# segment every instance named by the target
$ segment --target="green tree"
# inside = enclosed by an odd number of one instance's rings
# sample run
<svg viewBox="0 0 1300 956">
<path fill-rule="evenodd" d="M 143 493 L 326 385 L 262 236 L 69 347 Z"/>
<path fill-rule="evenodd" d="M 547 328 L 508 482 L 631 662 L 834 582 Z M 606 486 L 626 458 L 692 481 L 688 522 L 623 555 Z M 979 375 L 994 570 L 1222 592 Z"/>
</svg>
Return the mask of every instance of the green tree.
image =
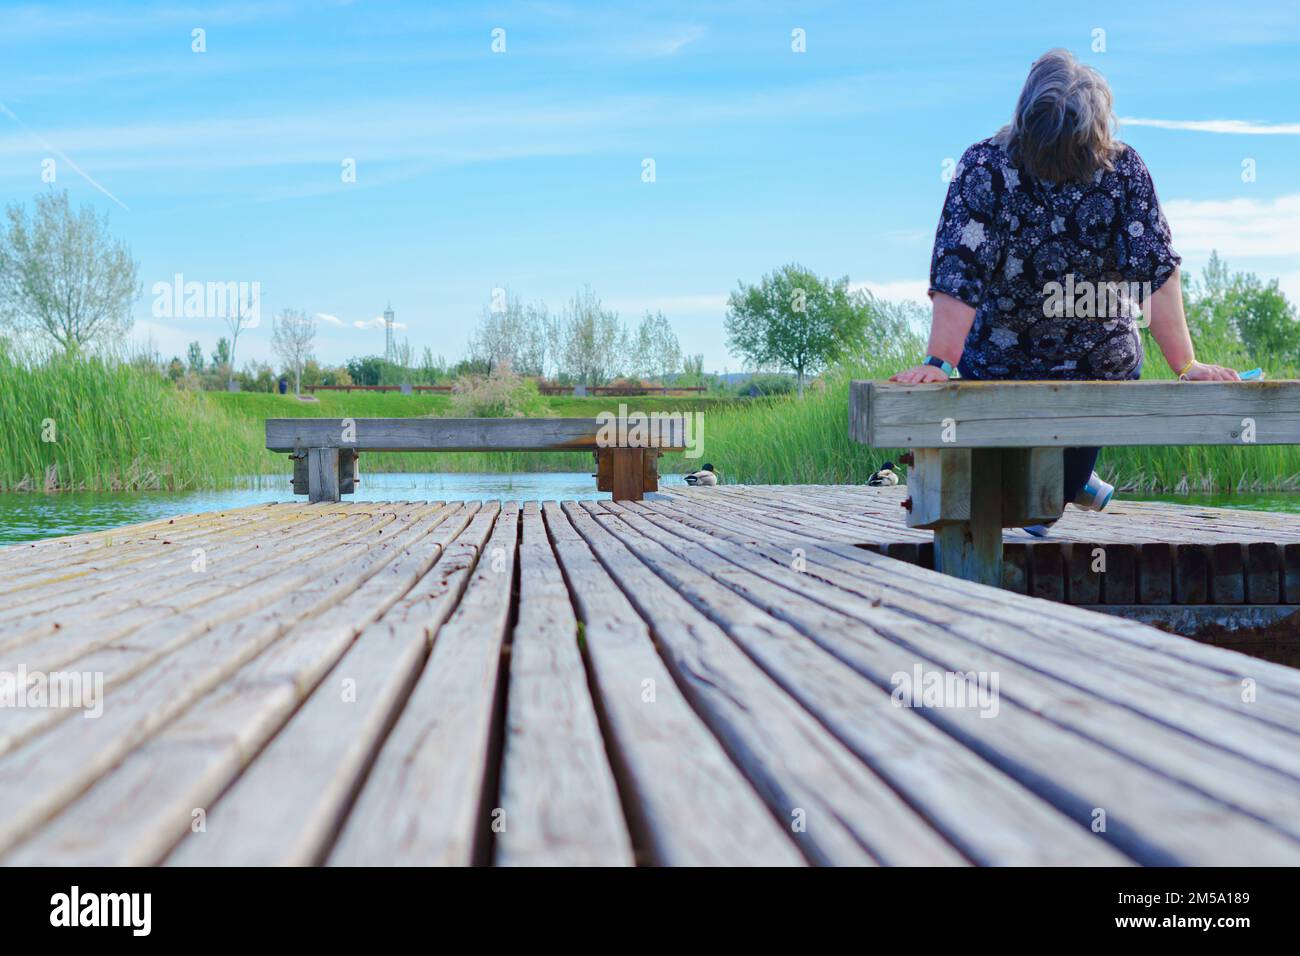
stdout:
<svg viewBox="0 0 1300 956">
<path fill-rule="evenodd" d="M 1251 359 L 1262 366 L 1293 364 L 1300 360 L 1300 317 L 1280 289 L 1276 279 L 1265 282 L 1253 273 L 1231 272 L 1226 263 L 1213 252 L 1199 279 L 1189 279 L 1184 285 L 1184 304 L 1190 330 L 1196 342 L 1206 341 L 1237 348 L 1244 347 Z"/>
<path fill-rule="evenodd" d="M 30 219 L 24 206 L 13 204 L 7 208 L 7 224 L 0 224 L 0 315 L 20 331 L 39 333 L 69 353 L 90 342 L 111 342 L 127 334 L 133 323 L 131 308 L 140 291 L 138 267 L 125 243 L 115 241 L 108 232 L 108 219 L 98 217 L 92 206 L 83 206 L 74 215 L 66 191 L 38 194 Z"/>
<path fill-rule="evenodd" d="M 188 370 L 197 374 L 202 373 L 205 367 L 205 361 L 200 343 L 197 341 L 192 341 L 188 346 L 186 362 Z"/>
<path fill-rule="evenodd" d="M 619 374 L 628 352 L 628 335 L 616 311 L 606 309 L 599 298 L 590 287 L 586 287 L 573 297 L 557 323 L 557 348 L 556 361 L 560 375 L 571 381 L 591 386 L 604 384 Z"/>
<path fill-rule="evenodd" d="M 1300 323 L 1295 310 L 1280 290 L 1277 278 L 1265 283 L 1252 273 L 1235 275 L 1227 297 L 1227 301 L 1242 340 L 1254 360 L 1260 364 L 1294 364 L 1300 360 Z"/>
<path fill-rule="evenodd" d="M 755 368 L 784 370 L 795 373 L 799 397 L 803 396 L 807 376 L 815 374 L 842 355 L 863 333 L 871 318 L 870 299 L 866 295 L 849 293 L 847 276 L 837 280 L 823 279 L 797 264 L 790 264 L 763 278 L 758 285 L 741 285 L 731 294 L 725 324 L 728 349 Z"/>
<path fill-rule="evenodd" d="M 229 365 L 231 360 L 230 343 L 224 336 L 218 339 L 216 348 L 212 354 L 211 358 L 214 369 L 219 370 L 221 367 Z"/>
<path fill-rule="evenodd" d="M 667 385 L 669 377 L 678 371 L 682 362 L 682 355 L 679 341 L 671 324 L 661 312 L 652 313 L 647 310 L 636 330 L 635 336 L 631 340 L 630 371 L 644 377 L 658 380 L 661 385 Z"/>
</svg>

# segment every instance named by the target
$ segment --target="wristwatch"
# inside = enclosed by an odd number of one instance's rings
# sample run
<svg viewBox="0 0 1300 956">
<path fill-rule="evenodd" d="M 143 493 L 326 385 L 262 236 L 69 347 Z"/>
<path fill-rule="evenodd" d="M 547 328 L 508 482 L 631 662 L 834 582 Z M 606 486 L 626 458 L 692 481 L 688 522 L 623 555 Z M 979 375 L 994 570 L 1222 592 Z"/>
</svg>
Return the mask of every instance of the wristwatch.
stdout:
<svg viewBox="0 0 1300 956">
<path fill-rule="evenodd" d="M 927 355 L 924 360 L 923 364 L 938 368 L 951 378 L 954 372 L 953 366 L 942 359 L 932 355 Z"/>
</svg>

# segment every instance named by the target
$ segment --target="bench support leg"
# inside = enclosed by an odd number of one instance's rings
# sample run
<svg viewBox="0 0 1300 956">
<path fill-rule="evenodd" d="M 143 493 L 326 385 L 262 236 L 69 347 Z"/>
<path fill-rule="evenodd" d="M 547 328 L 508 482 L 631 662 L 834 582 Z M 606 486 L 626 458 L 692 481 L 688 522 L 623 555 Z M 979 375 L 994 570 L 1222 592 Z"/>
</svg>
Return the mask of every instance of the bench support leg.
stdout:
<svg viewBox="0 0 1300 956">
<path fill-rule="evenodd" d="M 1062 513 L 1062 450 L 1058 448 L 1013 449 L 982 448 L 970 449 L 928 449 L 915 449 L 907 486 L 910 498 L 908 526 L 934 530 L 936 571 L 993 586 L 1002 586 L 1003 529 L 1054 520 Z"/>
<path fill-rule="evenodd" d="M 644 448 L 614 448 L 607 451 L 611 456 L 611 493 L 614 501 L 639 501 L 643 499 L 644 475 Z"/>
<path fill-rule="evenodd" d="M 995 449 L 973 449 L 970 455 L 969 518 L 935 528 L 935 568 L 943 573 L 999 588 L 1002 582 L 1002 531 L 1001 510 L 1002 488 L 1002 464 L 999 451 Z"/>
<path fill-rule="evenodd" d="M 308 493 L 310 502 L 340 502 L 339 477 L 339 448 L 308 448 Z"/>
</svg>

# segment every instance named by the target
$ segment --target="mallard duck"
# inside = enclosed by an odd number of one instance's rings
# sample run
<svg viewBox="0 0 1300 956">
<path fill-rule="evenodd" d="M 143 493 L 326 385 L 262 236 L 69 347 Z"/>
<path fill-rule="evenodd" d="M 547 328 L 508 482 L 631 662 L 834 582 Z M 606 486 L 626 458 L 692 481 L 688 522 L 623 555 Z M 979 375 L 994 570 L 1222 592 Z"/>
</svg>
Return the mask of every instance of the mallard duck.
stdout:
<svg viewBox="0 0 1300 956">
<path fill-rule="evenodd" d="M 699 471 L 689 474 L 685 476 L 685 481 L 688 485 L 695 486 L 713 487 L 717 485 L 718 479 L 717 475 L 712 464 L 705 463 Z"/>
<path fill-rule="evenodd" d="M 877 487 L 892 486 L 899 484 L 899 476 L 894 470 L 894 464 L 890 461 L 886 461 L 881 468 L 869 477 L 866 483 L 869 486 Z"/>
</svg>

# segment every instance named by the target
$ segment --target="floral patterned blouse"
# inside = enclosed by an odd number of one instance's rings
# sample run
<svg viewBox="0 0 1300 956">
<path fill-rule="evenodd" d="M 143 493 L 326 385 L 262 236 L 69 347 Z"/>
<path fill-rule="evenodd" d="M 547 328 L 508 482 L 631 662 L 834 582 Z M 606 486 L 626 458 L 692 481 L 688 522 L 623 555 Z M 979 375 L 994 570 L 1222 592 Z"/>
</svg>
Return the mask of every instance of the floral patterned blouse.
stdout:
<svg viewBox="0 0 1300 956">
<path fill-rule="evenodd" d="M 1100 170 L 1091 183 L 1054 183 L 1033 177 L 1012 163 L 1006 151 L 990 139 L 969 147 L 954 170 L 936 236 L 931 267 L 930 290 L 950 295 L 977 310 L 960 365 L 963 376 L 984 379 L 1124 379 L 1138 376 L 1143 352 L 1128 291 L 1146 297 L 1162 285 L 1182 260 L 1171 248 L 1171 236 L 1147 168 L 1135 150 L 1123 145 L 1111 171 Z"/>
</svg>

